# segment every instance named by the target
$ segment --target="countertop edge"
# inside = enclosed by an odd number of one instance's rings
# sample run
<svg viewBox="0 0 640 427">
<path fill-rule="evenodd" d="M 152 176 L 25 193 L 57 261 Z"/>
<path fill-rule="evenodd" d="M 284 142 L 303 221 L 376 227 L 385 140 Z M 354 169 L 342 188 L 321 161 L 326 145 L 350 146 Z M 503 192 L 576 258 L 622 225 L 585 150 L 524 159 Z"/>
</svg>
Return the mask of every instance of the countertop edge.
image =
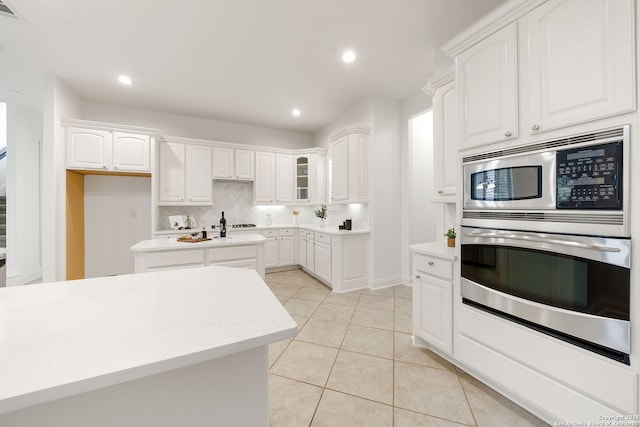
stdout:
<svg viewBox="0 0 640 427">
<path fill-rule="evenodd" d="M 422 243 L 410 245 L 410 252 L 425 255 L 432 256 L 451 261 L 455 261 L 457 259 L 456 248 L 454 247 L 447 247 L 445 242 L 426 242 Z"/>
</svg>

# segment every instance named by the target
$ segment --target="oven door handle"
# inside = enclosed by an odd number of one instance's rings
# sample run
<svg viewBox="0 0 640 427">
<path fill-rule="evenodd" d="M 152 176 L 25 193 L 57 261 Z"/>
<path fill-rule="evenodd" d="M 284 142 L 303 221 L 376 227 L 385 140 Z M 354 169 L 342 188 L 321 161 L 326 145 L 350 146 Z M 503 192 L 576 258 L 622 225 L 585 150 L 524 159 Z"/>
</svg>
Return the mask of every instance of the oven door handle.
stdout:
<svg viewBox="0 0 640 427">
<path fill-rule="evenodd" d="M 529 242 L 547 243 L 557 245 L 575 248 L 586 249 L 607 252 L 621 252 L 620 248 L 613 247 L 590 243 L 584 243 L 565 240 L 542 238 L 528 236 L 524 235 L 512 234 L 486 233 L 485 232 L 479 233 L 465 233 L 464 237 L 476 237 L 499 238 L 524 241 Z"/>
</svg>

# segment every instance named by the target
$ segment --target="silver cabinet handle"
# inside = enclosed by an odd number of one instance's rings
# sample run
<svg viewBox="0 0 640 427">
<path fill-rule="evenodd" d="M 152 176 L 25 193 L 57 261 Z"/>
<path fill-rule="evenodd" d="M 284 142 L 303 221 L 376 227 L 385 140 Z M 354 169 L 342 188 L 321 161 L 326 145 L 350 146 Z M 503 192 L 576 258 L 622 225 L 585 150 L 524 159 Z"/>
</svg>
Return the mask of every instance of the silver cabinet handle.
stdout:
<svg viewBox="0 0 640 427">
<path fill-rule="evenodd" d="M 538 238 L 524 235 L 512 234 L 486 233 L 465 233 L 464 236 L 469 237 L 479 237 L 500 238 L 532 242 L 546 243 L 570 247 L 608 252 L 621 252 L 620 248 L 610 247 L 597 244 L 583 243 L 556 239 L 542 238 Z"/>
<path fill-rule="evenodd" d="M 437 190 L 438 194 L 443 194 L 443 190 L 438 190 L 438 192 Z"/>
<path fill-rule="evenodd" d="M 506 136 L 504 137 L 510 137 L 512 136 L 512 132 L 510 131 L 506 131 L 504 135 Z"/>
<path fill-rule="evenodd" d="M 534 124 L 532 127 L 532 130 L 535 131 L 539 130 L 540 128 L 538 124 Z"/>
<path fill-rule="evenodd" d="M 416 279 L 419 279 L 420 277 L 419 273 L 418 275 L 417 273 L 415 276 Z"/>
<path fill-rule="evenodd" d="M 429 261 L 428 264 L 429 266 L 433 266 L 434 264 L 434 262 L 433 261 Z"/>
<path fill-rule="evenodd" d="M 103 165 L 102 168 L 103 169 L 108 169 L 107 166 Z"/>
</svg>

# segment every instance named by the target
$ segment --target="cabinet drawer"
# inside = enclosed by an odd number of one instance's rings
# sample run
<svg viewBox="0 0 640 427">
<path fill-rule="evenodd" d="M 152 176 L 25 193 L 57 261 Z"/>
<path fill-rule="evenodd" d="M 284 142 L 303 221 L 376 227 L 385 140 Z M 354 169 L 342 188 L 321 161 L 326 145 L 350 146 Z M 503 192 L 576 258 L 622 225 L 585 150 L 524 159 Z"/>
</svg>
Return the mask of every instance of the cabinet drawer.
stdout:
<svg viewBox="0 0 640 427">
<path fill-rule="evenodd" d="M 209 249 L 208 254 L 208 262 L 217 263 L 224 261 L 243 259 L 255 259 L 257 255 L 256 250 L 256 246 L 253 245 L 249 246 L 237 246 L 214 248 Z"/>
<path fill-rule="evenodd" d="M 315 233 L 315 241 L 318 242 L 328 244 L 330 245 L 331 243 L 331 238 L 329 235 L 321 233 Z"/>
<path fill-rule="evenodd" d="M 197 249 L 193 250 L 188 250 L 151 252 L 147 254 L 147 268 L 160 267 L 165 267 L 167 268 L 181 266 L 200 266 L 204 265 L 204 251 L 201 249 Z"/>
<path fill-rule="evenodd" d="M 266 237 L 277 237 L 278 235 L 278 230 L 276 229 L 272 230 L 264 230 L 262 231 L 262 235 Z"/>
<path fill-rule="evenodd" d="M 414 263 L 414 270 L 423 272 L 448 280 L 453 280 L 453 267 L 452 262 L 439 259 L 438 258 L 421 255 L 414 255 L 413 259 Z"/>
<path fill-rule="evenodd" d="M 279 231 L 279 235 L 282 236 L 291 236 L 295 235 L 295 229 L 282 229 Z"/>
<path fill-rule="evenodd" d="M 300 237 L 302 237 L 306 238 L 307 236 L 307 230 L 301 229 L 300 228 L 299 233 Z"/>
<path fill-rule="evenodd" d="M 309 239 L 314 239 L 315 237 L 315 233 L 312 231 L 305 230 L 306 234 L 306 237 Z"/>
</svg>

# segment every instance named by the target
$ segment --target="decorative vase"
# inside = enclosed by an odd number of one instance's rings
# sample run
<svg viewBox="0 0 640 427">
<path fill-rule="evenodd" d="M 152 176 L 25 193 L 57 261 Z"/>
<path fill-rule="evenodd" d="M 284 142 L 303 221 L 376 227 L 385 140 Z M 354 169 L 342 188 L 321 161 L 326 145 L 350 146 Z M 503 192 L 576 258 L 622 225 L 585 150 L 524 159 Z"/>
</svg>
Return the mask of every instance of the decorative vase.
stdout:
<svg viewBox="0 0 640 427">
<path fill-rule="evenodd" d="M 319 226 L 321 227 L 325 227 L 326 221 L 326 219 L 325 218 L 322 218 L 321 217 L 320 222 Z"/>
<path fill-rule="evenodd" d="M 455 247 L 455 238 L 447 238 L 447 246 L 450 247 Z"/>
</svg>

